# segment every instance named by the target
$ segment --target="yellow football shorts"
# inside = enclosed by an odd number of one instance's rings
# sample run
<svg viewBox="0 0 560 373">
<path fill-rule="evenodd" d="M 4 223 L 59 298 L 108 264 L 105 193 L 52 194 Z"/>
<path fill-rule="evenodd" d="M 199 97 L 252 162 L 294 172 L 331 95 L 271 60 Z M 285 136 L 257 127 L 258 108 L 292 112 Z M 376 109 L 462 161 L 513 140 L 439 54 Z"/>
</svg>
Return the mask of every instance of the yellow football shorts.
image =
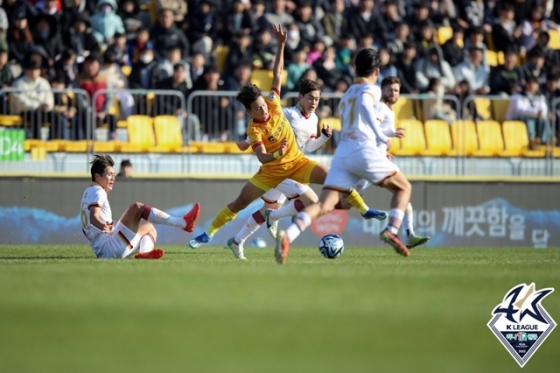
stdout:
<svg viewBox="0 0 560 373">
<path fill-rule="evenodd" d="M 263 171 L 262 168 L 249 180 L 250 183 L 259 188 L 265 191 L 267 191 L 274 188 L 284 180 L 289 179 L 305 184 L 309 184 L 312 171 L 319 163 L 303 157 L 288 165 L 284 165 L 276 171 L 267 170 Z"/>
</svg>

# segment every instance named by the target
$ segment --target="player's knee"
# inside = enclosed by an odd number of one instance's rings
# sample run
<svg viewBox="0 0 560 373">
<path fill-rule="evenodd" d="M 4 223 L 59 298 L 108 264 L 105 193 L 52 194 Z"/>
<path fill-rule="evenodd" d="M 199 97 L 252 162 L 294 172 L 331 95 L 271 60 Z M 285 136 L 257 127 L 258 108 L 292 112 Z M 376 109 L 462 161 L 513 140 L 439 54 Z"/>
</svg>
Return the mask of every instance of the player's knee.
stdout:
<svg viewBox="0 0 560 373">
<path fill-rule="evenodd" d="M 134 202 L 129 206 L 129 210 L 131 210 L 137 212 L 141 212 L 143 210 L 144 206 L 144 204 L 139 202 Z"/>
</svg>

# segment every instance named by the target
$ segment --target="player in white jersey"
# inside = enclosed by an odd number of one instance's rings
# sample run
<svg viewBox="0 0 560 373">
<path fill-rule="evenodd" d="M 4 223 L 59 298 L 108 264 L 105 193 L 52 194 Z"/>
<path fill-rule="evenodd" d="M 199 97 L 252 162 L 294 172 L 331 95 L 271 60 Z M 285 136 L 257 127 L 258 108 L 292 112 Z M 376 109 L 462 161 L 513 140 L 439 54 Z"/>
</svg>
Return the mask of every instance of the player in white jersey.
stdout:
<svg viewBox="0 0 560 373">
<path fill-rule="evenodd" d="M 254 213 L 236 236 L 228 240 L 227 245 L 238 259 L 245 259 L 243 245 L 247 239 L 259 229 L 266 220 L 268 230 L 272 237 L 276 238 L 277 225 L 280 219 L 295 215 L 309 205 L 318 201 L 318 196 L 308 185 L 302 184 L 290 179 L 285 179 L 275 188 L 268 191 L 261 197 L 265 203 L 262 209 Z M 321 135 L 317 139 L 318 118 L 314 111 L 319 103 L 321 92 L 321 86 L 315 81 L 304 79 L 299 83 L 299 102 L 295 107 L 283 108 L 284 114 L 288 120 L 294 132 L 298 147 L 303 151 L 311 152 L 320 148 L 332 135 L 332 130 L 326 125 L 321 131 Z M 370 208 L 363 216 L 368 219 L 373 218 L 380 220 L 386 219 L 388 213 Z M 238 147 L 242 150 L 247 149 L 249 145 L 247 141 L 238 143 Z M 282 206 L 287 199 L 291 201 L 287 204 Z M 350 202 L 347 209 L 351 207 Z"/>
<path fill-rule="evenodd" d="M 286 263 L 290 245 L 315 219 L 333 210 L 341 196 L 345 196 L 363 179 L 386 188 L 393 193 L 388 227 L 383 230 L 380 235 L 381 240 L 392 246 L 399 255 L 410 256 L 410 251 L 399 239 L 397 234 L 404 216 L 404 211 L 410 199 L 411 185 L 396 165 L 387 158 L 386 153 L 378 148 L 378 141 L 387 144 L 387 150 L 391 149 L 391 139 L 382 132 L 377 116 L 381 97 L 381 90 L 375 84 L 378 77 L 380 60 L 377 52 L 369 47 L 359 52 L 355 60 L 355 69 L 358 79 L 345 93 L 338 108 L 342 122 L 342 139 L 336 150 L 329 172 L 325 181 L 319 202 L 307 207 L 297 215 L 294 221 L 287 230 L 278 232 L 275 254 L 278 263 Z"/>
<path fill-rule="evenodd" d="M 401 84 L 398 77 L 387 76 L 381 83 L 381 102 L 377 119 L 379 120 L 381 129 L 384 134 L 389 137 L 404 137 L 404 129 L 400 128 L 395 128 L 395 115 L 393 109 L 393 105 L 395 105 L 399 98 Z M 430 237 L 419 236 L 415 234 L 413 226 L 413 209 L 411 203 L 408 202 L 403 220 L 403 225 L 407 238 L 406 246 L 410 249 L 425 244 L 429 241 Z M 357 189 L 361 192 L 373 184 L 363 178 L 358 184 Z M 378 146 L 387 156 L 390 161 L 394 157 L 387 151 L 386 143 L 378 140 Z M 343 207 L 348 209 L 352 207 L 342 200 Z"/>
<path fill-rule="evenodd" d="M 110 155 L 96 155 L 91 164 L 92 185 L 85 189 L 81 203 L 81 211 L 82 231 L 90 243 L 92 250 L 97 257 L 102 259 L 127 258 L 134 254 L 136 259 L 160 259 L 164 254 L 163 250 L 154 248 L 158 233 L 152 223 L 170 225 L 189 232 L 193 231 L 200 212 L 200 206 L 197 202 L 188 214 L 181 218 L 172 216 L 162 211 L 139 202 L 133 203 L 125 212 L 116 224 L 114 224 L 107 194 L 113 189 L 116 175 L 113 169 L 114 163 Z M 147 222 L 140 225 L 142 219 Z"/>
</svg>

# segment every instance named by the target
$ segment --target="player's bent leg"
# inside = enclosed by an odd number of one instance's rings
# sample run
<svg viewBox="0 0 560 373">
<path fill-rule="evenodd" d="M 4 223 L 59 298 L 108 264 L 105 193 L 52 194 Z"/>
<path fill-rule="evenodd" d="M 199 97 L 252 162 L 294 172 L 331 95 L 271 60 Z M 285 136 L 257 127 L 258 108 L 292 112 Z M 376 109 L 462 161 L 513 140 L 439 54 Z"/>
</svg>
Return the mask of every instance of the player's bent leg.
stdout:
<svg viewBox="0 0 560 373">
<path fill-rule="evenodd" d="M 411 186 L 407 179 L 401 172 L 397 172 L 397 173 L 386 178 L 382 182 L 381 186 L 382 186 L 390 190 L 393 194 L 391 201 L 391 209 L 389 215 L 389 222 L 387 228 L 382 231 L 380 235 L 381 240 L 393 247 L 398 254 L 405 256 L 410 256 L 410 251 L 399 239 L 397 235 L 404 216 L 404 211 L 411 195 Z"/>
<path fill-rule="evenodd" d="M 266 191 L 256 186 L 248 181 L 242 189 L 238 197 L 231 203 L 223 208 L 216 216 L 207 230 L 189 242 L 189 246 L 193 249 L 199 248 L 202 244 L 210 242 L 213 236 L 226 224 L 235 219 L 237 213 L 245 208 L 256 199 L 262 196 Z"/>
<path fill-rule="evenodd" d="M 422 236 L 418 235 L 414 232 L 413 221 L 413 207 L 409 201 L 405 210 L 405 214 L 403 220 L 403 225 L 406 233 L 407 239 L 406 246 L 410 249 L 426 244 L 430 240 L 430 236 Z"/>
<path fill-rule="evenodd" d="M 154 224 L 160 224 L 172 226 L 183 229 L 188 232 L 192 232 L 195 227 L 195 223 L 199 216 L 200 212 L 200 203 L 195 203 L 190 211 L 182 217 L 174 217 L 163 211 L 145 204 L 139 202 L 135 202 L 129 206 L 123 215 L 120 220 L 126 227 L 135 232 L 138 231 L 141 218 Z"/>
<path fill-rule="evenodd" d="M 296 198 L 291 200 L 289 203 L 277 210 L 266 210 L 265 217 L 267 224 L 267 229 L 272 238 L 276 238 L 277 234 L 277 228 L 279 220 L 285 217 L 289 217 L 294 216 L 300 212 L 306 207 L 318 201 L 318 196 L 309 186 L 305 186 L 302 193 Z"/>
<path fill-rule="evenodd" d="M 324 188 L 321 194 L 319 201 L 305 208 L 302 212 L 298 213 L 292 224 L 288 228 L 286 231 L 279 231 L 278 233 L 275 251 L 275 255 L 276 261 L 280 264 L 284 264 L 287 260 L 291 242 L 293 242 L 305 229 L 311 225 L 312 221 L 325 214 L 333 210 L 339 198 L 339 192 L 331 189 Z"/>
<path fill-rule="evenodd" d="M 154 248 L 157 238 L 157 231 L 151 223 L 147 222 L 139 227 L 138 233 L 141 237 L 139 245 L 139 252 L 133 257 L 136 259 L 159 259 L 164 256 L 164 251 L 161 249 L 156 249 Z"/>
<path fill-rule="evenodd" d="M 329 168 L 321 164 L 316 164 L 313 168 L 311 172 L 309 182 L 313 184 L 323 185 L 326 179 L 327 175 L 329 171 Z"/>
</svg>

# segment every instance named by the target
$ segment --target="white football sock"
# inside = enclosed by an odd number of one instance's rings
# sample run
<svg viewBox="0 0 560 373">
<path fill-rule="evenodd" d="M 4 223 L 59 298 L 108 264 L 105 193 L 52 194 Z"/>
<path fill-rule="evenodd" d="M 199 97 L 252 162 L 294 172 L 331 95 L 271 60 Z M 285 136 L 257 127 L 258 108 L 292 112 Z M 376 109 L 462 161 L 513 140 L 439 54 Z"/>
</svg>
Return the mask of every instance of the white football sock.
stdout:
<svg viewBox="0 0 560 373">
<path fill-rule="evenodd" d="M 298 213 L 294 222 L 290 225 L 286 231 L 287 236 L 290 243 L 294 241 L 306 228 L 310 226 L 312 222 L 311 218 L 308 214 L 304 212 Z"/>
<path fill-rule="evenodd" d="M 403 224 L 406 231 L 407 236 L 413 236 L 415 235 L 413 227 L 413 209 L 411 203 L 408 203 L 405 212 L 403 219 Z"/>
<path fill-rule="evenodd" d="M 239 245 L 241 245 L 252 235 L 258 230 L 265 220 L 261 212 L 257 211 L 251 216 L 242 228 L 234 238 L 235 242 Z"/>
<path fill-rule="evenodd" d="M 172 226 L 180 228 L 185 228 L 186 224 L 184 219 L 172 216 L 162 211 L 152 207 L 148 205 L 144 205 L 144 208 L 142 212 L 142 217 L 145 220 L 150 222 L 154 224 L 160 224 Z"/>
<path fill-rule="evenodd" d="M 148 233 L 141 238 L 139 245 L 139 252 L 141 253 L 145 253 L 149 252 L 153 250 L 155 245 L 155 241 L 154 237 L 150 234 Z"/>
<path fill-rule="evenodd" d="M 279 220 L 285 217 L 294 216 L 305 208 L 305 206 L 301 200 L 296 199 L 291 201 L 287 204 L 276 210 L 271 211 L 269 215 L 272 220 Z"/>
<path fill-rule="evenodd" d="M 391 209 L 389 213 L 389 221 L 387 229 L 392 233 L 396 235 L 397 234 L 404 216 L 404 211 L 402 211 L 398 209 Z"/>
</svg>

